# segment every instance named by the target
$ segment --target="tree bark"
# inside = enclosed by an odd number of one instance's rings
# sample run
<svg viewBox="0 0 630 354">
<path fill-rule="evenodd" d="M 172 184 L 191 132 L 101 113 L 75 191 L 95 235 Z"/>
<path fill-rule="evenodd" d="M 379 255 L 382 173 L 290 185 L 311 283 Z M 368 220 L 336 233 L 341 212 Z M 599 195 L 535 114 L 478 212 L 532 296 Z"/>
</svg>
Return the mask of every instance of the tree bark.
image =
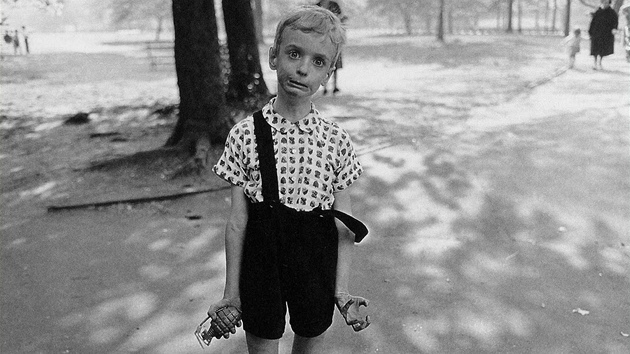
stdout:
<svg viewBox="0 0 630 354">
<path fill-rule="evenodd" d="M 174 51 L 176 71 L 180 95 L 179 116 L 176 126 L 166 145 L 171 146 L 182 144 L 185 148 L 190 148 L 196 159 L 203 158 L 208 149 L 210 144 L 216 145 L 223 144 L 233 123 L 227 114 L 223 83 L 221 79 L 221 72 L 218 37 L 214 4 L 214 0 L 172 0 L 175 37 Z"/>
<path fill-rule="evenodd" d="M 230 77 L 227 92 L 227 100 L 232 103 L 245 105 L 244 108 L 252 110 L 257 109 L 269 99 L 270 95 L 263 77 L 252 9 L 250 0 L 223 0 L 222 3 L 229 55 L 230 67 Z"/>
</svg>

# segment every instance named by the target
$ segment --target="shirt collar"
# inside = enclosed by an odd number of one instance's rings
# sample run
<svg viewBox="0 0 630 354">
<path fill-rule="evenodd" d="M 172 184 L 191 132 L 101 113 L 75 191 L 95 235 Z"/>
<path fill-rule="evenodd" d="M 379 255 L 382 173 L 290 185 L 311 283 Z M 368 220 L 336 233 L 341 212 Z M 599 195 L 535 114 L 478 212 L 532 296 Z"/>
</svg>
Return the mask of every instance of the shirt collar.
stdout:
<svg viewBox="0 0 630 354">
<path fill-rule="evenodd" d="M 314 106 L 311 102 L 311 110 L 305 117 L 294 123 L 283 117 L 274 110 L 273 105 L 276 99 L 274 96 L 265 106 L 262 110 L 265 120 L 275 129 L 281 133 L 285 134 L 296 127 L 303 132 L 308 133 L 312 132 L 320 117 L 319 113 Z"/>
</svg>

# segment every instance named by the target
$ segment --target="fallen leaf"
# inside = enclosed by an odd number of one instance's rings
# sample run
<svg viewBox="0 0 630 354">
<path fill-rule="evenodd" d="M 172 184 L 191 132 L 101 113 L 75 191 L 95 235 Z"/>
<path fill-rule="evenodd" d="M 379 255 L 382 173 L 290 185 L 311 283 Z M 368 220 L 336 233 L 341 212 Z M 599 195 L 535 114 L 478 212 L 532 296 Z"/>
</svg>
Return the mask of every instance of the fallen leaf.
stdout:
<svg viewBox="0 0 630 354">
<path fill-rule="evenodd" d="M 582 308 L 576 308 L 578 309 L 573 309 L 572 311 L 573 313 L 577 313 L 583 316 L 586 315 L 587 315 L 591 312 L 590 311 L 581 309 Z"/>
</svg>

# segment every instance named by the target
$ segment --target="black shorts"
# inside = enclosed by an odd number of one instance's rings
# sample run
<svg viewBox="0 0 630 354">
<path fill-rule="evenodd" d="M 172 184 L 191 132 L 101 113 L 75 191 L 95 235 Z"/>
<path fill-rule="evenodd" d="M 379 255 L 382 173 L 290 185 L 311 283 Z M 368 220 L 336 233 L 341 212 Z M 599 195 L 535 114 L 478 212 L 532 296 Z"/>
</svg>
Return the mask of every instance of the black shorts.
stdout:
<svg viewBox="0 0 630 354">
<path fill-rule="evenodd" d="M 287 305 L 289 312 L 290 324 L 294 333 L 304 337 L 315 337 L 325 332 L 332 323 L 338 249 L 338 235 L 333 216 L 320 216 L 310 212 L 299 212 L 277 203 L 272 209 L 267 203 L 250 203 L 247 230 L 243 247 L 240 283 L 240 292 L 244 330 L 260 338 L 271 339 L 281 338 L 284 331 Z"/>
</svg>

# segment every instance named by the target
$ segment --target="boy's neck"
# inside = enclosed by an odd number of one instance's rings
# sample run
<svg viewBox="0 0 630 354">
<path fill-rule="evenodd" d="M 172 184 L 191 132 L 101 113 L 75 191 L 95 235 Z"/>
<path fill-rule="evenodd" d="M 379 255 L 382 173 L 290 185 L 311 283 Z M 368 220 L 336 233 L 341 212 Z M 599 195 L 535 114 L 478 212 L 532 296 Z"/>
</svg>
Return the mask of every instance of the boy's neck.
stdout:
<svg viewBox="0 0 630 354">
<path fill-rule="evenodd" d="M 310 98 L 292 99 L 288 99 L 279 95 L 273 105 L 274 111 L 289 121 L 294 123 L 300 120 L 305 117 L 310 113 L 311 109 L 311 102 Z"/>
</svg>

